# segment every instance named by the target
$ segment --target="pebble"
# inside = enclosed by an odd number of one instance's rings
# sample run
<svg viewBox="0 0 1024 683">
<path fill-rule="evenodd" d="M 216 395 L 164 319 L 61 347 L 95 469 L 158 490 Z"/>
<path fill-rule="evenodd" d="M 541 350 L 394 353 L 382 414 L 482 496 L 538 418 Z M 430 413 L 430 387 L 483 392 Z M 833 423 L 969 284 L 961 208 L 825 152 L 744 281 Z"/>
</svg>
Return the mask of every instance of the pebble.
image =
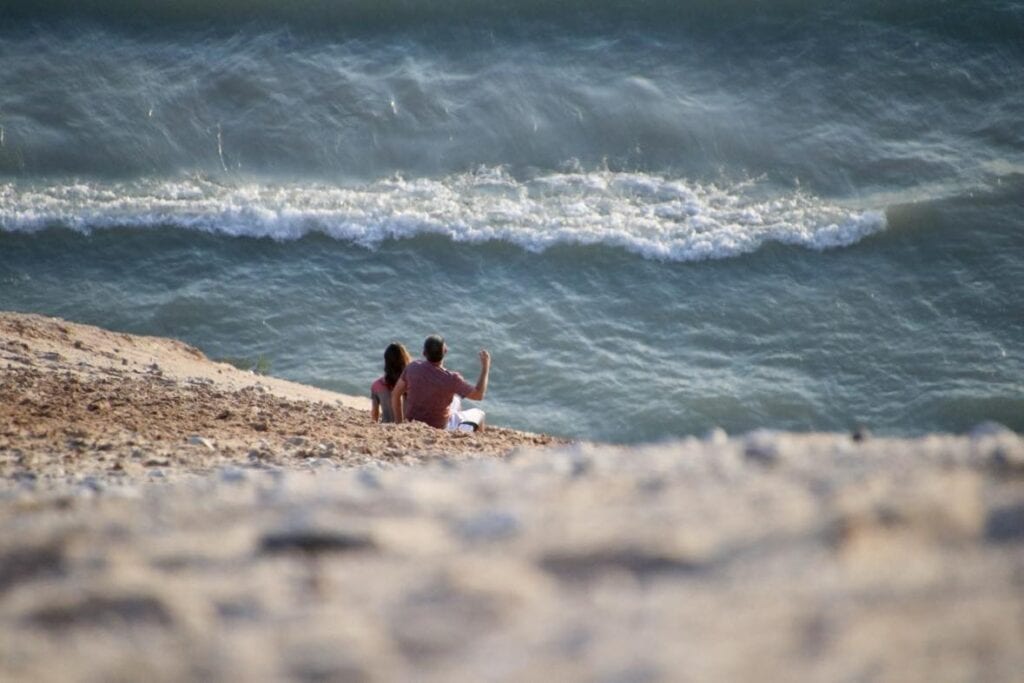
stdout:
<svg viewBox="0 0 1024 683">
<path fill-rule="evenodd" d="M 330 552 L 342 552 L 372 549 L 375 545 L 371 537 L 366 533 L 353 531 L 301 528 L 267 532 L 263 534 L 259 541 L 259 552 L 263 554 L 271 554 L 291 552 L 300 552 L 311 554 Z"/>
<path fill-rule="evenodd" d="M 244 481 L 249 477 L 245 470 L 237 467 L 226 467 L 219 470 L 218 475 L 221 482 L 228 483 L 239 483 Z"/>
<path fill-rule="evenodd" d="M 1019 447 L 999 447 L 995 449 L 991 456 L 992 463 L 997 468 L 1009 472 L 1024 473 L 1024 448 Z"/>
<path fill-rule="evenodd" d="M 990 512 L 986 520 L 985 531 L 986 538 L 996 543 L 1024 542 L 1024 503 L 1017 503 L 995 509 Z"/>
<path fill-rule="evenodd" d="M 578 452 L 567 452 L 561 457 L 550 461 L 558 471 L 570 478 L 581 478 L 590 472 L 592 468 L 592 463 L 590 457 Z"/>
<path fill-rule="evenodd" d="M 974 446 L 976 455 L 996 469 L 1000 471 L 1011 473 L 1024 473 L 1024 450 L 1018 441 L 1014 432 L 1002 424 L 992 421 L 986 421 L 975 426 L 968 434 Z"/>
<path fill-rule="evenodd" d="M 775 465 L 779 459 L 779 450 L 776 436 L 771 430 L 756 430 L 748 435 L 744 443 L 744 456 L 749 460 L 766 465 Z"/>
<path fill-rule="evenodd" d="M 590 551 L 575 551 L 567 550 L 553 552 L 541 558 L 538 563 L 541 568 L 558 578 L 575 582 L 592 580 L 610 572 L 628 572 L 638 579 L 647 579 L 659 576 L 680 576 L 696 574 L 708 568 L 697 558 L 681 557 L 637 548 L 625 547 L 619 548 L 611 547 L 605 549 Z"/>
<path fill-rule="evenodd" d="M 1002 436 L 1008 435 L 1013 436 L 1014 432 L 998 422 L 990 421 L 985 421 L 973 427 L 968 434 L 972 440 L 978 440 L 989 437 Z"/>
<path fill-rule="evenodd" d="M 725 430 L 719 427 L 716 427 L 708 431 L 704 438 L 704 441 L 709 444 L 717 446 L 723 445 L 728 442 L 728 435 Z"/>
<path fill-rule="evenodd" d="M 46 544 L 6 547 L 0 554 L 0 594 L 20 583 L 47 578 L 57 578 L 67 570 L 67 561 L 63 542 L 58 540 Z"/>
<path fill-rule="evenodd" d="M 203 446 L 212 451 L 214 451 L 215 447 L 212 441 L 208 438 L 196 435 L 188 437 L 187 441 L 190 445 Z"/>
<path fill-rule="evenodd" d="M 456 526 L 456 531 L 463 539 L 473 542 L 484 542 L 501 540 L 515 536 L 519 533 L 521 526 L 519 519 L 514 514 L 499 510 L 490 510 L 461 521 Z"/>
<path fill-rule="evenodd" d="M 660 492 L 665 489 L 668 485 L 664 477 L 653 475 L 642 477 L 637 483 L 638 490 L 645 494 L 655 494 Z"/>
<path fill-rule="evenodd" d="M 381 488 L 381 483 L 379 478 L 375 473 L 365 469 L 360 469 L 356 477 L 358 482 L 367 488 L 373 489 L 377 489 Z"/>
<path fill-rule="evenodd" d="M 142 624 L 169 627 L 174 625 L 174 619 L 170 608 L 159 598 L 151 595 L 126 593 L 109 595 L 99 594 L 86 595 L 76 600 L 67 603 L 57 602 L 40 607 L 25 616 L 25 621 L 35 626 L 51 630 L 62 630 L 74 627 L 103 625 L 114 626 L 129 624 Z"/>
<path fill-rule="evenodd" d="M 106 484 L 96 477 L 94 476 L 88 476 L 78 481 L 78 487 L 80 492 L 93 493 L 102 493 L 106 488 Z"/>
</svg>

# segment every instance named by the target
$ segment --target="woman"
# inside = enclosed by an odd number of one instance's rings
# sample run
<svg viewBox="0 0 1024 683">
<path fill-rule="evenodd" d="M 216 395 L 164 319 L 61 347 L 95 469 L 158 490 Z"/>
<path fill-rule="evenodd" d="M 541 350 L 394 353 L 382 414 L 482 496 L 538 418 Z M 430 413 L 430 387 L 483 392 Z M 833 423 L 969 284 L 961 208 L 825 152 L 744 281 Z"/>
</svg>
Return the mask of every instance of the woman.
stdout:
<svg viewBox="0 0 1024 683">
<path fill-rule="evenodd" d="M 411 359 L 406 349 L 401 343 L 393 342 L 386 349 L 384 353 L 384 375 L 376 380 L 371 387 L 371 419 L 373 423 L 381 422 L 386 423 L 394 422 L 391 400 L 391 392 Z"/>
</svg>

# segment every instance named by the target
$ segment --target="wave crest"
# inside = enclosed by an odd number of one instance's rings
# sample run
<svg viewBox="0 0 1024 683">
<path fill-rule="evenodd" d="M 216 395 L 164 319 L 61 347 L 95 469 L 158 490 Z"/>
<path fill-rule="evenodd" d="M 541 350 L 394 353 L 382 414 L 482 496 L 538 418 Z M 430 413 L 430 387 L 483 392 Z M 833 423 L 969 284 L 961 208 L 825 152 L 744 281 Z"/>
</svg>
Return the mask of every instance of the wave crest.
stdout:
<svg viewBox="0 0 1024 683">
<path fill-rule="evenodd" d="M 84 182 L 30 187 L 9 183 L 0 185 L 0 229 L 29 232 L 56 226 L 82 231 L 117 227 L 150 228 L 168 226 L 242 237 L 294 240 L 315 232 L 370 248 L 387 241 L 434 233 L 461 243 L 506 242 L 536 253 L 557 245 L 608 245 L 649 258 L 670 261 L 692 261 L 735 256 L 755 251 L 770 241 L 820 250 L 846 246 L 886 227 L 883 212 L 846 209 L 802 193 L 772 194 L 755 181 L 725 187 L 642 173 L 570 171 L 518 180 L 500 169 L 483 170 L 437 178 L 391 178 L 360 185 L 246 183 L 226 186 L 205 179 L 145 180 L 123 183 Z"/>
</svg>

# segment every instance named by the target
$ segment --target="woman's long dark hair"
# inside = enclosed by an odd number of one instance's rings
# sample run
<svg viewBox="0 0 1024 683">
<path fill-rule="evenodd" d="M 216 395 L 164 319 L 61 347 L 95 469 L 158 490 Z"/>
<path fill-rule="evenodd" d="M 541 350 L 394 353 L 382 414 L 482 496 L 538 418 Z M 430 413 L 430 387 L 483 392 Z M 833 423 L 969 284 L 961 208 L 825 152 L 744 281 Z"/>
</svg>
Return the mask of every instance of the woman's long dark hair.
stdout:
<svg viewBox="0 0 1024 683">
<path fill-rule="evenodd" d="M 389 389 L 393 389 L 405 368 L 411 360 L 410 355 L 402 344 L 395 342 L 389 344 L 384 353 L 384 361 L 385 383 Z"/>
</svg>

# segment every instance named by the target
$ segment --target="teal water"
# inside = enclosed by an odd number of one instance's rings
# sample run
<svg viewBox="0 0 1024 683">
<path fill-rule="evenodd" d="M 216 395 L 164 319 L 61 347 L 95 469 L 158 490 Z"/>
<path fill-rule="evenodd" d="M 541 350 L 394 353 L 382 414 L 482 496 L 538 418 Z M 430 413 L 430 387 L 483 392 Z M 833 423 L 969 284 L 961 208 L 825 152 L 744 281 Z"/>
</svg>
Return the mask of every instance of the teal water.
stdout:
<svg viewBox="0 0 1024 683">
<path fill-rule="evenodd" d="M 485 405 L 495 423 L 574 436 L 630 442 L 703 432 L 717 425 L 737 433 L 767 425 L 784 429 L 845 429 L 863 423 L 879 433 L 907 434 L 963 430 L 987 418 L 1021 429 L 1024 412 L 1024 315 L 1022 206 L 995 199 L 984 217 L 973 204 L 893 209 L 890 229 L 848 248 L 821 253 L 791 246 L 771 246 L 748 257 L 697 263 L 668 263 L 644 259 L 607 246 L 557 247 L 536 255 L 506 243 L 454 247 L 442 236 L 389 242 L 374 251 L 318 235 L 287 243 L 204 234 L 183 230 L 104 230 L 87 236 L 62 230 L 0 236 L 0 281 L 8 308 L 42 312 L 132 332 L 175 336 L 196 344 L 212 357 L 266 356 L 275 374 L 351 394 L 364 394 L 377 374 L 383 347 L 395 338 L 414 350 L 428 332 L 442 331 L 452 347 L 449 365 L 471 377 L 477 372 L 475 350 L 486 345 L 494 354 L 492 388 Z M 964 218 L 990 225 L 984 230 L 963 230 Z"/>
<path fill-rule="evenodd" d="M 636 442 L 724 429 L 844 430 L 862 424 L 883 435 L 960 431 L 988 418 L 1024 430 L 1024 46 L 1024 3 L 686 3 L 622 4 L 520 3 L 501 10 L 469 0 L 424 7 L 400 2 L 293 8 L 155 4 L 148 19 L 118 1 L 17 3 L 0 10 L 0 308 L 49 314 L 120 330 L 182 338 L 214 357 L 267 357 L 274 374 L 347 393 L 366 394 L 392 339 L 417 350 L 425 335 L 440 331 L 452 347 L 449 366 L 475 378 L 477 349 L 486 345 L 495 357 L 486 409 L 495 424 L 595 439 Z"/>
</svg>

